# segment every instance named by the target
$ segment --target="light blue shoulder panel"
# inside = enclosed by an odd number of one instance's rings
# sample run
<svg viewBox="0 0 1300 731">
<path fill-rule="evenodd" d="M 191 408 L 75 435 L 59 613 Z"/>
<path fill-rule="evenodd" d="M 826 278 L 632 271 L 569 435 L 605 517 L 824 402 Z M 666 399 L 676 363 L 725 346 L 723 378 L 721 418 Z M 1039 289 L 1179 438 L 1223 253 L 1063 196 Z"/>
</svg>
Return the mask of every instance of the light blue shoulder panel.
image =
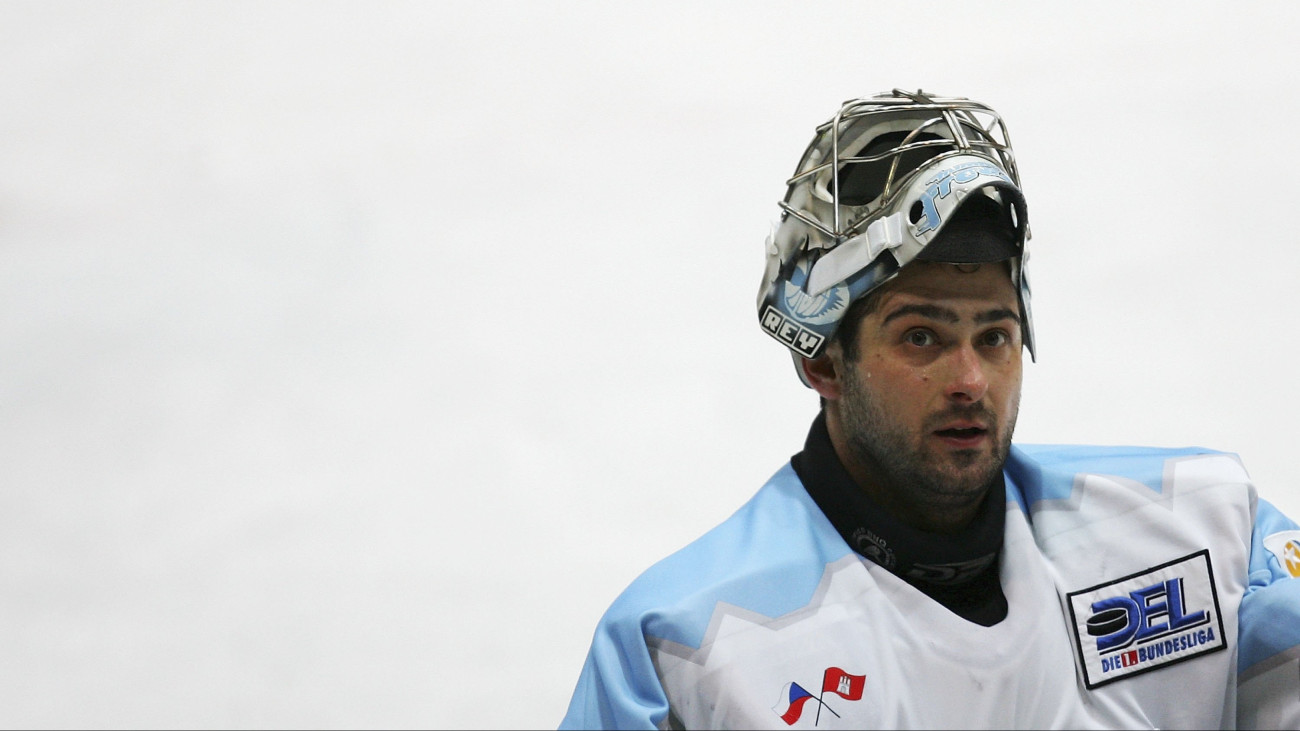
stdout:
<svg viewBox="0 0 1300 731">
<path fill-rule="evenodd" d="M 1291 659 L 1300 654 L 1300 582 L 1264 543 L 1268 537 L 1287 532 L 1298 532 L 1292 539 L 1300 542 L 1300 527 L 1271 504 L 1261 498 L 1258 502 L 1249 563 L 1249 585 L 1241 604 L 1238 667 L 1240 675 L 1246 676 L 1252 667 L 1275 658 L 1286 657 Z"/>
<path fill-rule="evenodd" d="M 656 676 L 646 640 L 664 640 L 698 649 L 718 603 L 725 603 L 774 618 L 808 605 L 828 565 L 851 551 L 802 486 L 792 467 L 788 463 L 736 513 L 700 538 L 646 570 L 615 601 L 597 626 L 593 642 L 562 728 L 656 728 L 669 713 L 668 702 Z"/>
</svg>

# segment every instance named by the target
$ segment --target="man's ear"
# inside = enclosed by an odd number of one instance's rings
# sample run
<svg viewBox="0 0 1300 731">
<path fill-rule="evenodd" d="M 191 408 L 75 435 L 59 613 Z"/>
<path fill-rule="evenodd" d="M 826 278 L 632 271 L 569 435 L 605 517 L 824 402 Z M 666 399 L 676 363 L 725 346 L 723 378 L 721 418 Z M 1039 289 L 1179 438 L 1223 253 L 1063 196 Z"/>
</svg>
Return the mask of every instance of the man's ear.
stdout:
<svg viewBox="0 0 1300 731">
<path fill-rule="evenodd" d="M 824 400 L 835 401 L 840 398 L 842 390 L 843 365 L 835 342 L 830 347 L 822 355 L 815 359 L 801 359 L 800 364 L 806 381 Z"/>
</svg>

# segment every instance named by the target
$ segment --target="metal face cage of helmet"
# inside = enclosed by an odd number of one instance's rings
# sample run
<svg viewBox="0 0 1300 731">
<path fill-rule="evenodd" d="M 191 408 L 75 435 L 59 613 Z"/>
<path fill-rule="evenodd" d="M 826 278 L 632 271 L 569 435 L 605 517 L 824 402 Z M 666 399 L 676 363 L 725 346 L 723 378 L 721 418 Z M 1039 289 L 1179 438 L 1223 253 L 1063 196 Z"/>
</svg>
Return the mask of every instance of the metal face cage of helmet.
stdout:
<svg viewBox="0 0 1300 731">
<path fill-rule="evenodd" d="M 821 356 L 851 304 L 894 277 L 901 268 L 917 258 L 972 262 L 1008 261 L 1020 302 L 1023 343 L 1034 358 L 1029 286 L 1025 273 L 1028 233 L 1027 214 L 1011 144 L 1001 117 L 986 105 L 962 97 L 945 97 L 898 90 L 845 103 L 831 120 L 819 126 L 788 185 L 780 219 L 766 242 L 767 262 L 758 298 L 758 313 L 762 329 L 790 349 L 802 380 L 801 360 Z M 1006 245 L 964 249 L 945 243 L 925 253 L 962 205 L 976 199 L 995 214 Z"/>
</svg>

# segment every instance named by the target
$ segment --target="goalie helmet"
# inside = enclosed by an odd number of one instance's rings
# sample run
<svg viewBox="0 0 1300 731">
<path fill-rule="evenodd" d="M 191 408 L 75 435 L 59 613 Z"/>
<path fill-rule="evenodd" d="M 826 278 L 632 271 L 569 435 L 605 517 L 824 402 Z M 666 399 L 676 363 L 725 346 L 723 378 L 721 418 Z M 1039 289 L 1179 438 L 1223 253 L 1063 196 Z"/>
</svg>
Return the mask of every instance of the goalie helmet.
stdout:
<svg viewBox="0 0 1300 731">
<path fill-rule="evenodd" d="M 901 268 L 916 259 L 964 263 L 1010 261 L 1011 276 L 1019 298 L 1023 343 L 1034 358 L 1029 286 L 1025 273 L 1028 233 L 1026 205 L 1005 124 L 993 109 L 969 99 L 898 90 L 845 103 L 831 120 L 819 126 L 788 185 L 779 221 L 766 242 L 767 263 L 758 298 L 759 320 L 764 330 L 791 350 L 801 379 L 800 359 L 821 356 L 851 304 L 893 278 Z"/>
</svg>

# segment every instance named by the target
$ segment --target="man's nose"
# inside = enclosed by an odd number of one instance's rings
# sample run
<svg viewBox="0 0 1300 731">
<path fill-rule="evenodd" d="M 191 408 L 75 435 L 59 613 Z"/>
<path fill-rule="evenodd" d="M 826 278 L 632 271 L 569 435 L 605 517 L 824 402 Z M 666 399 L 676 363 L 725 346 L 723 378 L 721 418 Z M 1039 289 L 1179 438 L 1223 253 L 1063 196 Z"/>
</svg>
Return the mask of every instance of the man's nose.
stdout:
<svg viewBox="0 0 1300 731">
<path fill-rule="evenodd" d="M 948 381 L 946 394 L 949 399 L 965 403 L 979 402 L 984 397 L 988 389 L 988 379 L 985 370 L 986 365 L 972 344 L 964 344 L 953 349 L 949 356 L 950 375 Z"/>
</svg>

